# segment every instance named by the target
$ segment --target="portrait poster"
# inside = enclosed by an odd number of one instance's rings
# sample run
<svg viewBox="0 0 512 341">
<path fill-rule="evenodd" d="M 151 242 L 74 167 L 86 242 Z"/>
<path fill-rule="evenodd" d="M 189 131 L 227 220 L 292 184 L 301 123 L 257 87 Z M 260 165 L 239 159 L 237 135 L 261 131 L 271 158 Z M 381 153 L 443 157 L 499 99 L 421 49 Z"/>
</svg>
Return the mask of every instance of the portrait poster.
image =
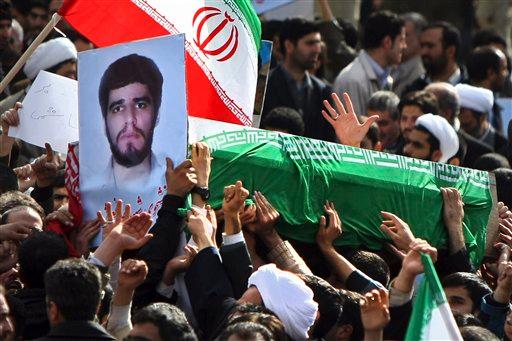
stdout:
<svg viewBox="0 0 512 341">
<path fill-rule="evenodd" d="M 152 215 L 154 222 L 166 191 L 165 173 L 166 169 L 166 158 L 171 158 L 176 166 L 186 158 L 187 146 L 187 104 L 186 95 L 184 34 L 132 42 L 79 53 L 78 62 L 79 124 L 79 138 L 80 190 L 85 219 L 95 219 L 97 210 L 103 210 L 106 202 L 115 202 L 118 198 L 131 205 L 133 213 L 147 212 Z"/>
</svg>

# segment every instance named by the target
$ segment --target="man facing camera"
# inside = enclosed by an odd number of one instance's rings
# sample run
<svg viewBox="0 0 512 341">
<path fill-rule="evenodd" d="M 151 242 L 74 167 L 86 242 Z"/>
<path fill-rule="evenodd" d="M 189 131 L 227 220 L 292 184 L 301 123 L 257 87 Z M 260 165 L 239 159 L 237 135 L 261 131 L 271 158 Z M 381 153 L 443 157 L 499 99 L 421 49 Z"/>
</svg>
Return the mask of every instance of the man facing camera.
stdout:
<svg viewBox="0 0 512 341">
<path fill-rule="evenodd" d="M 108 183 L 114 183 L 117 188 L 137 185 L 141 185 L 140 177 L 147 178 L 154 168 L 159 167 L 155 155 L 151 152 L 154 130 L 158 120 L 158 114 L 161 104 L 163 77 L 154 61 L 146 57 L 135 54 L 131 54 L 117 60 L 108 67 L 101 79 L 99 90 L 99 100 L 105 124 L 106 133 L 112 154 L 112 159 L 106 175 L 109 179 Z"/>
</svg>

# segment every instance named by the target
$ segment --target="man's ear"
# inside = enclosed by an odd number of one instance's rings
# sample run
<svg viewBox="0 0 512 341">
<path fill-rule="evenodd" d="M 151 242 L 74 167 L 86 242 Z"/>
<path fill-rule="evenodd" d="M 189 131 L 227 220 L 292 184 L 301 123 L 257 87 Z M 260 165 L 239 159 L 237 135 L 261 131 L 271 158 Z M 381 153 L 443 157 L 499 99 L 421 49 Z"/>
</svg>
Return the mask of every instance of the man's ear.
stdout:
<svg viewBox="0 0 512 341">
<path fill-rule="evenodd" d="M 452 45 L 452 46 L 447 47 L 446 50 L 446 54 L 451 57 L 452 57 L 453 60 L 457 59 L 456 58 L 456 50 L 455 46 Z"/>
<path fill-rule="evenodd" d="M 460 166 L 460 159 L 457 157 L 453 157 L 453 158 L 449 160 L 449 164 L 452 165 L 456 166 Z"/>
<path fill-rule="evenodd" d="M 353 332 L 353 326 L 349 324 L 345 324 L 338 327 L 337 328 L 335 336 L 335 339 L 340 341 L 344 340 L 348 340 L 350 339 Z"/>
<path fill-rule="evenodd" d="M 442 152 L 439 150 L 437 150 L 432 153 L 431 161 L 435 162 L 439 162 L 439 160 L 440 160 L 442 156 Z"/>
<path fill-rule="evenodd" d="M 393 46 L 393 41 L 391 37 L 391 36 L 387 35 L 389 36 L 384 37 L 382 41 L 381 42 L 381 47 L 385 48 L 386 49 L 391 49 Z"/>
<path fill-rule="evenodd" d="M 48 318 L 51 326 L 59 322 L 60 318 L 59 317 L 60 315 L 59 310 L 57 306 L 54 301 L 49 301 L 47 304 Z"/>
<path fill-rule="evenodd" d="M 289 40 L 285 40 L 284 43 L 285 45 L 285 49 L 286 53 L 290 53 L 294 51 L 295 46 L 293 42 Z"/>
</svg>

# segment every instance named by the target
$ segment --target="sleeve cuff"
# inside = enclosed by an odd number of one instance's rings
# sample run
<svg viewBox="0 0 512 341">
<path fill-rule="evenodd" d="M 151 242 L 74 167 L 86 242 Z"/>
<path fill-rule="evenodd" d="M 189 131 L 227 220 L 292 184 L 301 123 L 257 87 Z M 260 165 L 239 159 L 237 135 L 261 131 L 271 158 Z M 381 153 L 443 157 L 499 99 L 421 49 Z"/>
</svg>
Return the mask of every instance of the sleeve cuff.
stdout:
<svg viewBox="0 0 512 341">
<path fill-rule="evenodd" d="M 169 285 L 167 285 L 162 281 L 160 281 L 156 289 L 157 293 L 165 297 L 170 298 L 172 297 L 175 291 L 175 287 L 173 284 Z"/>
<path fill-rule="evenodd" d="M 232 235 L 227 235 L 224 233 L 222 234 L 223 240 L 223 245 L 225 246 L 235 244 L 241 242 L 245 242 L 245 240 L 242 231 L 239 232 L 239 233 Z"/>
</svg>

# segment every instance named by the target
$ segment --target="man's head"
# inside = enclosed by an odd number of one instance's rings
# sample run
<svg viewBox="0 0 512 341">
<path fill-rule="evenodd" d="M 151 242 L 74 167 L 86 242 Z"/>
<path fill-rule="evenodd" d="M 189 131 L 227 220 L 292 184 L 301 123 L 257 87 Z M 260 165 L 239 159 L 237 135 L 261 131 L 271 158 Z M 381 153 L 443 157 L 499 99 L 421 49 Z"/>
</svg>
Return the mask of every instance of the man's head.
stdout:
<svg viewBox="0 0 512 341">
<path fill-rule="evenodd" d="M 114 159 L 117 163 L 125 167 L 132 167 L 141 163 L 150 155 L 154 129 L 157 122 L 159 109 L 161 104 L 163 77 L 154 61 L 149 58 L 135 54 L 131 54 L 117 60 L 109 66 L 102 76 L 99 88 L 99 102 L 105 123 L 106 133 Z"/>
<path fill-rule="evenodd" d="M 437 115 L 439 110 L 435 96 L 425 91 L 418 91 L 409 93 L 402 98 L 398 106 L 398 108 L 400 115 L 400 129 L 403 136 L 407 139 L 414 126 L 417 119 L 423 114 L 430 113 Z"/>
<path fill-rule="evenodd" d="M 176 340 L 193 341 L 197 340 L 197 336 L 188 322 L 184 313 L 178 307 L 165 303 L 154 303 L 137 311 L 132 319 L 133 327 L 129 335 L 131 337 L 139 337 L 139 340 L 155 341 Z"/>
<path fill-rule="evenodd" d="M 238 315 L 230 319 L 227 327 L 241 322 L 251 322 L 256 323 L 265 327 L 269 330 L 272 336 L 275 341 L 288 341 L 289 339 L 286 333 L 283 323 L 279 320 L 275 314 L 262 306 L 252 305 L 251 311 L 247 309 L 242 315 Z M 240 312 L 239 308 L 244 305 L 247 307 L 248 304 L 237 305 L 235 309 L 236 309 Z"/>
<path fill-rule="evenodd" d="M 12 7 L 10 2 L 5 0 L 1 0 L 0 3 L 0 49 L 3 50 L 7 45 L 11 39 L 12 35 L 12 20 L 11 7 Z"/>
<path fill-rule="evenodd" d="M 457 28 L 446 22 L 437 22 L 427 26 L 423 31 L 420 37 L 421 53 L 423 63 L 428 75 L 433 76 L 439 75 L 446 71 L 447 67 L 456 62 L 460 41 L 460 34 Z"/>
<path fill-rule="evenodd" d="M 46 1 L 33 0 L 30 3 L 26 17 L 26 21 L 28 26 L 28 31 L 41 31 L 48 22 L 48 5 Z"/>
<path fill-rule="evenodd" d="M 377 120 L 378 130 L 378 139 L 382 144 L 384 148 L 385 148 L 393 144 L 398 138 L 400 134 L 400 127 L 398 117 L 398 111 L 399 97 L 391 91 L 376 91 L 370 98 L 368 102 L 368 116 L 379 115 L 379 119 Z"/>
<path fill-rule="evenodd" d="M 101 278 L 100 271 L 93 265 L 82 259 L 68 259 L 59 261 L 46 271 L 44 279 L 48 317 L 51 326 L 68 321 L 93 321 L 99 308 L 101 296 Z"/>
<path fill-rule="evenodd" d="M 216 340 L 219 341 L 269 341 L 274 340 L 273 336 L 267 328 L 260 324 L 253 322 L 239 322 L 228 326 L 221 334 Z"/>
<path fill-rule="evenodd" d="M 11 191 L 5 193 L 0 196 L 0 205 L 1 223 L 3 224 L 17 222 L 26 224 L 38 230 L 42 230 L 43 226 L 43 220 L 45 216 L 44 211 L 42 208 L 34 199 L 27 195 L 18 191 Z"/>
<path fill-rule="evenodd" d="M 403 53 L 403 61 L 406 61 L 420 54 L 421 50 L 420 37 L 422 30 L 427 26 L 427 22 L 425 18 L 420 14 L 415 12 L 411 12 L 400 15 L 405 24 L 406 42 L 407 46 Z"/>
<path fill-rule="evenodd" d="M 386 60 L 386 64 L 389 65 L 399 64 L 401 62 L 403 52 L 406 47 L 405 30 L 404 21 L 395 14 L 388 11 L 379 11 L 372 14 L 368 19 L 364 29 L 363 42 L 364 49 L 369 50 L 382 49 Z"/>
<path fill-rule="evenodd" d="M 479 311 L 481 302 L 483 297 L 491 292 L 491 290 L 482 278 L 472 273 L 459 272 L 448 275 L 442 279 L 442 284 L 452 312 L 462 314 L 471 313 L 473 314 Z"/>
<path fill-rule="evenodd" d="M 436 82 L 428 85 L 425 90 L 435 96 L 437 100 L 439 108 L 439 114 L 443 117 L 453 126 L 455 126 L 455 121 L 459 114 L 460 110 L 460 100 L 457 92 L 454 86 L 449 83 L 445 82 Z"/>
<path fill-rule="evenodd" d="M 59 260 L 65 259 L 69 256 L 67 246 L 64 240 L 59 236 L 51 232 L 38 232 L 30 236 L 22 242 L 18 249 L 18 259 L 20 266 L 20 278 L 25 287 L 32 288 L 44 288 L 44 278 L 45 272 Z"/>
<path fill-rule="evenodd" d="M 494 47 L 488 46 L 479 47 L 472 51 L 467 62 L 467 68 L 470 82 L 486 88 L 494 92 L 497 92 L 503 90 L 506 80 L 509 75 L 509 72 L 507 68 L 507 60 L 505 54 L 500 50 Z"/>
<path fill-rule="evenodd" d="M 347 258 L 355 267 L 363 272 L 372 279 L 381 283 L 384 287 L 388 286 L 390 279 L 390 271 L 388 266 L 385 260 L 375 253 L 363 250 L 359 250 L 347 255 Z"/>
<path fill-rule="evenodd" d="M 496 153 L 487 153 L 480 156 L 475 162 L 473 168 L 475 169 L 487 171 L 493 171 L 499 168 L 506 168 L 510 169 L 510 165 L 506 157 L 500 154 Z"/>
<path fill-rule="evenodd" d="M 76 80 L 76 69 L 77 51 L 73 43 L 67 38 L 59 37 L 40 44 L 29 58 L 26 63 L 23 69 L 24 73 L 30 80 L 34 80 L 40 71 L 43 70 Z"/>
<path fill-rule="evenodd" d="M 499 341 L 500 339 L 493 333 L 488 329 L 484 327 L 480 326 L 466 326 L 459 329 L 463 340 L 472 341 Z"/>
<path fill-rule="evenodd" d="M 498 201 L 502 201 L 506 206 L 511 207 L 512 205 L 512 191 L 510 190 L 512 187 L 512 170 L 505 168 L 499 168 L 494 170 L 494 174 L 496 178 L 496 182 L 497 194 Z"/>
<path fill-rule="evenodd" d="M 65 186 L 65 171 L 60 169 L 57 173 L 55 178 L 52 184 L 53 192 L 53 210 L 57 210 L 64 205 L 68 203 L 69 198 L 67 190 Z"/>
<path fill-rule="evenodd" d="M 289 64 L 293 67 L 306 71 L 314 67 L 321 53 L 321 36 L 317 25 L 307 20 L 300 18 L 286 19 L 282 25 L 279 38 L 281 51 L 284 56 L 285 64 Z"/>
<path fill-rule="evenodd" d="M 448 163 L 449 160 L 456 155 L 459 149 L 459 139 L 454 129 L 443 117 L 430 114 L 425 114 L 417 119 L 415 127 L 410 133 L 404 148 L 404 154 L 410 157 L 442 163 Z"/>
<path fill-rule="evenodd" d="M 260 127 L 263 129 L 287 133 L 295 135 L 302 136 L 305 128 L 303 118 L 295 109 L 287 107 L 278 107 L 271 110 L 263 119 Z"/>
<path fill-rule="evenodd" d="M 288 335 L 293 339 L 306 339 L 308 336 L 308 332 L 317 317 L 318 305 L 313 299 L 313 291 L 296 275 L 276 268 L 275 264 L 268 264 L 261 267 L 251 275 L 248 281 L 249 288 L 240 298 L 239 302 L 250 302 L 262 304 L 276 314 L 282 322 Z"/>
<path fill-rule="evenodd" d="M 484 88 L 472 86 L 467 84 L 457 84 L 456 89 L 460 99 L 460 105 L 461 107 L 459 117 L 462 129 L 467 133 L 477 138 L 478 138 L 485 132 L 488 115 L 492 109 L 494 101 L 494 97 L 492 91 Z"/>
<path fill-rule="evenodd" d="M 10 340 L 14 335 L 14 331 L 15 331 L 13 322 L 11 316 L 11 312 L 5 296 L 5 290 L 3 286 L 0 286 L 0 339 L 5 340 Z"/>
</svg>

